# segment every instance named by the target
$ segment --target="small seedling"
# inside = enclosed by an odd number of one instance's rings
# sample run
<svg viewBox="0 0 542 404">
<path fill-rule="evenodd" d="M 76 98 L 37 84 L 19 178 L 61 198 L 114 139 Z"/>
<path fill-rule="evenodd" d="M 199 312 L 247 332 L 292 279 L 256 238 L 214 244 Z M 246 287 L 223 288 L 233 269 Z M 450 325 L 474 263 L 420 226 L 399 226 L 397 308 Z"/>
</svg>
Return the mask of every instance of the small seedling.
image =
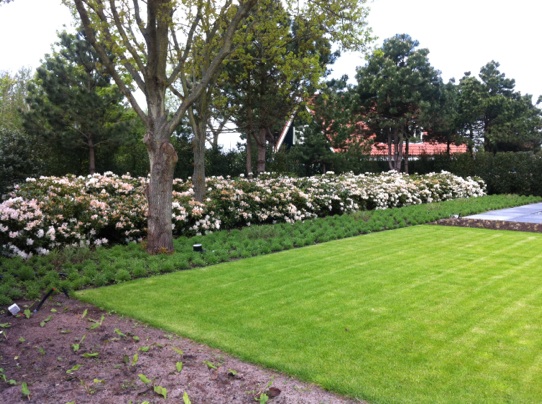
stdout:
<svg viewBox="0 0 542 404">
<path fill-rule="evenodd" d="M 139 348 L 139 351 L 144 352 L 148 352 L 150 350 L 150 346 L 143 346 Z"/>
<path fill-rule="evenodd" d="M 176 368 L 177 372 L 181 373 L 180 372 L 182 371 L 183 367 L 183 363 L 179 361 L 180 362 L 176 362 Z"/>
<path fill-rule="evenodd" d="M 167 389 L 161 386 L 154 386 L 154 392 L 158 394 L 159 395 L 163 396 L 164 399 L 167 399 Z"/>
<path fill-rule="evenodd" d="M 100 355 L 99 354 L 98 352 L 93 352 L 89 353 L 85 353 L 81 356 L 84 358 L 96 358 Z"/>
<path fill-rule="evenodd" d="M 266 404 L 268 402 L 269 398 L 266 393 L 261 393 L 263 394 L 259 395 L 260 396 L 254 399 L 259 402 L 261 404 Z"/>
<path fill-rule="evenodd" d="M 31 317 L 32 313 L 29 309 L 25 309 L 23 313 L 26 318 L 29 319 Z"/>
<path fill-rule="evenodd" d="M 126 337 L 126 336 L 119 328 L 115 328 L 114 331 L 115 333 L 121 337 Z"/>
<path fill-rule="evenodd" d="M 56 313 L 57 311 L 57 310 L 53 308 L 49 311 L 52 313 Z"/>
<path fill-rule="evenodd" d="M 24 343 L 26 341 L 24 337 L 21 337 L 17 340 L 21 343 Z"/>
<path fill-rule="evenodd" d="M 188 395 L 187 392 L 184 392 L 183 397 L 183 403 L 186 404 L 191 404 L 191 400 L 190 400 Z"/>
<path fill-rule="evenodd" d="M 0 379 L 7 383 L 11 385 L 16 385 L 17 383 L 14 379 L 10 379 L 8 380 L 4 372 L 4 369 L 2 368 L 0 368 Z"/>
<path fill-rule="evenodd" d="M 139 342 L 140 340 L 140 338 L 139 337 L 134 335 L 133 337 L 132 335 L 132 339 L 136 342 Z"/>
<path fill-rule="evenodd" d="M 150 384 L 153 382 L 143 374 L 138 374 L 139 379 L 144 383 L 146 384 Z"/>
<path fill-rule="evenodd" d="M 38 350 L 41 355 L 45 355 L 46 354 L 46 350 L 45 352 L 44 348 L 41 347 L 37 347 Z"/>
<path fill-rule="evenodd" d="M 75 353 L 79 350 L 81 345 L 85 339 L 86 337 L 86 333 L 85 336 L 84 334 L 78 343 L 71 344 L 73 345 L 71 346 L 74 353 Z"/>
<path fill-rule="evenodd" d="M 101 320 L 96 320 L 90 319 L 88 320 L 93 322 L 93 324 L 88 328 L 91 330 L 97 329 L 99 327 L 103 324 L 103 321 L 105 317 L 103 314 L 100 319 Z"/>
<path fill-rule="evenodd" d="M 75 372 L 80 369 L 82 365 L 78 364 L 74 365 L 73 367 L 66 371 L 67 374 L 71 374 Z"/>
<path fill-rule="evenodd" d="M 234 377 L 237 376 L 238 372 L 235 370 L 230 368 L 230 370 L 229 368 L 227 374 Z"/>
<path fill-rule="evenodd" d="M 171 349 L 175 351 L 177 353 L 182 356 L 185 353 L 180 349 L 175 347 L 171 347 Z"/>
<path fill-rule="evenodd" d="M 217 369 L 218 367 L 216 365 L 209 361 L 206 360 L 202 362 L 209 368 L 207 369 Z"/>
<path fill-rule="evenodd" d="M 30 400 L 30 391 L 26 382 L 22 382 L 21 387 L 21 392 L 23 396 L 29 400 Z"/>
<path fill-rule="evenodd" d="M 88 312 L 88 309 L 85 309 L 81 317 L 83 319 L 85 318 Z"/>
<path fill-rule="evenodd" d="M 137 364 L 139 357 L 137 353 L 135 355 L 134 353 L 132 360 L 130 364 L 131 366 L 135 366 Z"/>
<path fill-rule="evenodd" d="M 48 317 L 44 319 L 44 320 L 40 322 L 40 327 L 44 327 L 52 318 L 52 316 L 48 316 Z"/>
<path fill-rule="evenodd" d="M 9 328 L 11 327 L 11 323 L 0 323 L 0 328 Z"/>
</svg>

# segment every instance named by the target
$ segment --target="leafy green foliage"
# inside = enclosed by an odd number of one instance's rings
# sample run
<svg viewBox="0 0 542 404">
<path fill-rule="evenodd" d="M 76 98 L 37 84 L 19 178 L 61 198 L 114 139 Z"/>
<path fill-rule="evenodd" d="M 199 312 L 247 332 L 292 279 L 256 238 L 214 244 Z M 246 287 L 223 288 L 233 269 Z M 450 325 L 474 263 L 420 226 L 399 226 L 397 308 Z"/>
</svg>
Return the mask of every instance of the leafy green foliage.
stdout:
<svg viewBox="0 0 542 404">
<path fill-rule="evenodd" d="M 505 74 L 499 71 L 499 63 L 492 61 L 481 68 L 478 79 L 467 72 L 458 84 L 457 120 L 460 132 L 469 143 L 471 147 L 493 152 L 504 151 L 538 151 L 542 143 L 542 110 L 533 104 L 531 95 L 524 95 L 514 90 L 515 83 L 513 79 L 506 78 Z"/>
<path fill-rule="evenodd" d="M 429 49 L 417 49 L 419 42 L 404 34 L 398 34 L 393 37 L 385 40 L 381 48 L 375 50 L 369 58 L 367 65 L 359 69 L 356 76 L 358 81 L 357 91 L 363 119 L 369 134 L 376 134 L 378 140 L 388 144 L 389 168 L 401 172 L 404 164 L 404 171 L 408 173 L 408 154 L 403 155 L 410 140 L 416 136 L 420 137 L 424 126 L 425 110 L 429 110 L 432 104 L 437 101 L 442 83 L 439 72 L 430 65 L 428 55 Z"/>
<path fill-rule="evenodd" d="M 45 173 L 59 175 L 67 173 L 84 174 L 93 173 L 97 170 L 106 171 L 112 167 L 111 159 L 118 145 L 131 135 L 130 119 L 122 103 L 122 96 L 118 88 L 111 84 L 111 78 L 98 61 L 98 57 L 82 33 L 75 35 L 62 32 L 59 36 L 58 50 L 52 55 L 47 55 L 42 65 L 37 70 L 36 78 L 29 87 L 29 111 L 24 114 L 24 125 L 28 134 L 38 142 L 41 159 L 47 162 Z"/>
</svg>

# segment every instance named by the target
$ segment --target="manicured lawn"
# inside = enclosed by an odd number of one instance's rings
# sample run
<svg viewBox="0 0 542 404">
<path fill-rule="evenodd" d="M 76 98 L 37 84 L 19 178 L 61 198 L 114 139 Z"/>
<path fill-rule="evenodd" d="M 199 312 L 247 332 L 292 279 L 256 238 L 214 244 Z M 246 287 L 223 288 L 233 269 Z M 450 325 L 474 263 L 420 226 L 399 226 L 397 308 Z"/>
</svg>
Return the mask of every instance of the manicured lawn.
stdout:
<svg viewBox="0 0 542 404">
<path fill-rule="evenodd" d="M 451 403 L 468 402 L 542 402 L 542 234 L 431 226 L 418 226 L 367 235 L 204 268 L 138 280 L 110 287 L 78 292 L 79 298 L 230 352 L 243 359 L 262 364 L 319 384 L 330 390 L 375 402 Z"/>
</svg>

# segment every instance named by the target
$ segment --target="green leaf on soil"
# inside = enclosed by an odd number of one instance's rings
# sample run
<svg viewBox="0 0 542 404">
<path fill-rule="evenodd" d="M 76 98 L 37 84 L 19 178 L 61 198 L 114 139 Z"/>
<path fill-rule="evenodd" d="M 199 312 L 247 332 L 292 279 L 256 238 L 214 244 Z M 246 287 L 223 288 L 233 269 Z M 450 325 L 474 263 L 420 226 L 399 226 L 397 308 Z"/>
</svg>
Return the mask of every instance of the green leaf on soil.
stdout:
<svg viewBox="0 0 542 404">
<path fill-rule="evenodd" d="M 179 361 L 180 362 L 176 362 L 176 370 L 180 373 L 182 371 L 183 367 L 183 363 Z"/>
<path fill-rule="evenodd" d="M 11 324 L 9 323 L 0 323 L 0 328 L 10 328 L 11 326 Z"/>
<path fill-rule="evenodd" d="M 131 362 L 131 366 L 135 366 L 137 364 L 139 357 L 137 353 L 135 354 L 134 354 Z"/>
<path fill-rule="evenodd" d="M 99 353 L 97 352 L 93 352 L 91 353 L 84 353 L 82 356 L 82 357 L 87 358 L 95 358 L 99 356 Z"/>
<path fill-rule="evenodd" d="M 119 328 L 115 328 L 114 331 L 115 333 L 121 337 L 126 337 L 126 336 Z"/>
<path fill-rule="evenodd" d="M 144 352 L 148 352 L 150 350 L 150 346 L 143 346 L 139 348 L 139 351 Z"/>
<path fill-rule="evenodd" d="M 30 399 L 30 391 L 26 382 L 22 382 L 21 387 L 21 392 L 23 396 L 29 399 Z"/>
<path fill-rule="evenodd" d="M 71 374 L 80 369 L 82 365 L 78 364 L 74 365 L 73 367 L 66 371 L 67 374 Z"/>
<path fill-rule="evenodd" d="M 154 392 L 160 395 L 162 395 L 164 399 L 167 399 L 167 389 L 161 386 L 154 386 Z"/>
<path fill-rule="evenodd" d="M 144 383 L 146 384 L 150 384 L 151 382 L 151 380 L 147 378 L 144 374 L 138 374 L 139 379 Z"/>
<path fill-rule="evenodd" d="M 183 403 L 186 404 L 191 404 L 191 400 L 190 400 L 188 395 L 187 392 L 184 392 L 183 397 Z"/>
<path fill-rule="evenodd" d="M 178 353 L 178 354 L 182 356 L 184 354 L 183 350 L 180 349 L 175 347 L 171 347 L 171 349 Z"/>
<path fill-rule="evenodd" d="M 23 313 L 24 313 L 25 317 L 28 319 L 30 318 L 32 314 L 30 310 L 29 309 L 25 309 Z"/>
<path fill-rule="evenodd" d="M 85 309 L 81 317 L 83 319 L 85 318 L 88 312 L 88 309 Z"/>
<path fill-rule="evenodd" d="M 211 362 L 206 360 L 202 362 L 210 369 L 217 369 L 217 366 Z"/>
</svg>

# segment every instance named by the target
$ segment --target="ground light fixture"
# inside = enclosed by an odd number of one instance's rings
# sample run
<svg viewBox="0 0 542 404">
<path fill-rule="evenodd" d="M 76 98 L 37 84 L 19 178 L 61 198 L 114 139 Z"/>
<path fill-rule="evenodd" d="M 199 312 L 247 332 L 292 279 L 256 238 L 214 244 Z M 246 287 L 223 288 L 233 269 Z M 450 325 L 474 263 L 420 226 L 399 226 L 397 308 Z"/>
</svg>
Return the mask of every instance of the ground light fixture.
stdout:
<svg viewBox="0 0 542 404">
<path fill-rule="evenodd" d="M 194 252 L 198 252 L 203 253 L 204 250 L 203 249 L 202 244 L 194 244 L 193 246 L 193 250 Z"/>
</svg>

